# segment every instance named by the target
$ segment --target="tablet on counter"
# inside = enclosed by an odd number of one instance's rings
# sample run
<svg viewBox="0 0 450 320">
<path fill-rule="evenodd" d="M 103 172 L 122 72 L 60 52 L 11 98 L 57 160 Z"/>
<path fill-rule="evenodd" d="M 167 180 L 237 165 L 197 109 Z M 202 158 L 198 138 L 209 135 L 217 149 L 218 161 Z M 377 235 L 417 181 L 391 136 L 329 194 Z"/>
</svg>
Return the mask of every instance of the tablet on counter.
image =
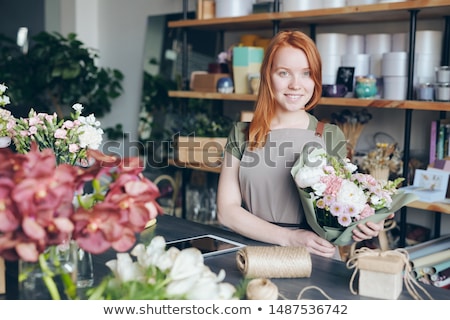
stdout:
<svg viewBox="0 0 450 320">
<path fill-rule="evenodd" d="M 165 244 L 167 248 L 174 246 L 181 250 L 188 248 L 194 247 L 200 250 L 204 257 L 227 253 L 235 251 L 245 246 L 244 244 L 224 238 L 215 235 L 209 234 L 198 236 L 171 241 L 169 241 Z"/>
</svg>

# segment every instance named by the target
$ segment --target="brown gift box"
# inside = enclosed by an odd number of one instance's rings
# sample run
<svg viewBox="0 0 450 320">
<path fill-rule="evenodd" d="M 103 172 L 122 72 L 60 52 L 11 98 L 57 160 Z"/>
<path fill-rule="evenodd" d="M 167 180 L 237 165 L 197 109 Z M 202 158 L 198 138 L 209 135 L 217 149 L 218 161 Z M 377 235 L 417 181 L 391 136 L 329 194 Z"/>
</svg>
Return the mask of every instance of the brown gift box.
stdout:
<svg viewBox="0 0 450 320">
<path fill-rule="evenodd" d="M 380 299 L 397 299 L 402 291 L 403 287 L 403 277 L 404 261 L 401 257 L 393 255 L 378 255 L 374 256 L 363 256 L 358 258 L 359 278 L 359 295 Z"/>
<path fill-rule="evenodd" d="M 175 140 L 175 159 L 183 163 L 194 164 L 202 164 L 211 167 L 217 167 L 221 165 L 226 143 L 228 138 L 222 137 L 207 137 L 185 136 L 178 136 Z"/>
<path fill-rule="evenodd" d="M 226 77 L 230 77 L 230 75 L 226 73 L 208 73 L 206 74 L 194 74 L 192 81 L 191 87 L 193 91 L 204 92 L 217 92 L 217 83 L 219 79 Z"/>
</svg>

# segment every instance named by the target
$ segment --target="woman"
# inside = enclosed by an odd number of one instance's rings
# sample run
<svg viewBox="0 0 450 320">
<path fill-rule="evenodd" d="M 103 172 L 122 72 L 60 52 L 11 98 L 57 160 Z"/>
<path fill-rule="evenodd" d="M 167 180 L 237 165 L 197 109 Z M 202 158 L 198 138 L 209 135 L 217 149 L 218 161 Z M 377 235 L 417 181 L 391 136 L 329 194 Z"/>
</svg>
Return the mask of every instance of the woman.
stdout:
<svg viewBox="0 0 450 320">
<path fill-rule="evenodd" d="M 291 168 L 302 152 L 312 146 L 324 146 L 329 153 L 342 158 L 346 156 L 346 142 L 342 131 L 335 125 L 325 124 L 321 138 L 316 134 L 318 120 L 307 112 L 316 106 L 321 96 L 321 61 L 319 53 L 313 41 L 301 31 L 282 31 L 275 36 L 267 48 L 261 67 L 261 81 L 252 123 L 237 123 L 230 132 L 218 185 L 218 217 L 221 224 L 249 238 L 268 243 L 284 246 L 305 246 L 310 253 L 333 258 L 337 253 L 336 246 L 321 238 L 309 229 L 305 220 L 296 185 L 290 173 Z M 354 241 L 360 241 L 377 236 L 384 224 L 369 223 L 356 227 L 353 236 Z"/>
</svg>

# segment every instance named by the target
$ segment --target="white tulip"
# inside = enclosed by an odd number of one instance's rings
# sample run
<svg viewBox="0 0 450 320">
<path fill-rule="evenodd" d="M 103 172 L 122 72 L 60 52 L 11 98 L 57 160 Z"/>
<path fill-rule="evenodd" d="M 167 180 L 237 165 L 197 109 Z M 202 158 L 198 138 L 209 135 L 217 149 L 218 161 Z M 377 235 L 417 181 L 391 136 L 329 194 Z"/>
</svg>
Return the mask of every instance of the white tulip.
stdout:
<svg viewBox="0 0 450 320">
<path fill-rule="evenodd" d="M 131 252 L 132 255 L 136 256 L 139 264 L 144 267 L 155 266 L 158 260 L 165 252 L 165 248 L 166 244 L 165 239 L 161 236 L 155 236 L 147 247 L 142 244 L 136 245 Z"/>
<path fill-rule="evenodd" d="M 168 285 L 166 290 L 168 295 L 171 296 L 180 296 L 184 295 L 190 291 L 192 287 L 193 287 L 200 277 L 200 274 L 195 274 L 185 278 L 178 280 L 171 281 Z"/>
<path fill-rule="evenodd" d="M 142 281 L 144 277 L 142 270 L 139 265 L 134 262 L 131 257 L 128 253 L 117 253 L 117 259 L 106 262 L 106 264 L 111 270 L 117 279 L 121 282 L 134 281 L 132 280 Z"/>
<path fill-rule="evenodd" d="M 170 247 L 164 254 L 162 254 L 156 262 L 156 266 L 163 271 L 165 271 L 172 268 L 177 257 L 180 252 L 179 248 L 174 247 Z"/>
<path fill-rule="evenodd" d="M 170 277 L 174 280 L 178 280 L 196 276 L 197 275 L 202 273 L 204 265 L 204 259 L 199 249 L 193 248 L 188 248 L 181 251 L 176 258 L 173 266 L 170 272 Z"/>
</svg>

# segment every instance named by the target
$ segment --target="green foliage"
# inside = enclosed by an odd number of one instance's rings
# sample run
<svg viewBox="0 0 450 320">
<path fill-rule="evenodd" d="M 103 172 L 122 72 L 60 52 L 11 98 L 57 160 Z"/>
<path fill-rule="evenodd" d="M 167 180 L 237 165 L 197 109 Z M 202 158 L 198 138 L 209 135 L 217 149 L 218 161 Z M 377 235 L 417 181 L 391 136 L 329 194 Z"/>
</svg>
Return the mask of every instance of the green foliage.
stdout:
<svg viewBox="0 0 450 320">
<path fill-rule="evenodd" d="M 67 38 L 58 33 L 41 32 L 31 38 L 31 45 L 27 53 L 23 54 L 13 40 L 0 35 L 0 73 L 2 83 L 8 84 L 10 97 L 13 105 L 22 106 L 28 108 L 33 107 L 42 112 L 57 112 L 62 118 L 64 109 L 71 106 L 75 103 L 81 103 L 87 114 L 94 113 L 98 118 L 110 111 L 112 100 L 120 96 L 122 92 L 122 85 L 123 75 L 118 69 L 103 68 L 96 66 L 96 61 L 99 57 L 97 50 L 85 47 L 73 32 L 68 34 Z"/>
</svg>

